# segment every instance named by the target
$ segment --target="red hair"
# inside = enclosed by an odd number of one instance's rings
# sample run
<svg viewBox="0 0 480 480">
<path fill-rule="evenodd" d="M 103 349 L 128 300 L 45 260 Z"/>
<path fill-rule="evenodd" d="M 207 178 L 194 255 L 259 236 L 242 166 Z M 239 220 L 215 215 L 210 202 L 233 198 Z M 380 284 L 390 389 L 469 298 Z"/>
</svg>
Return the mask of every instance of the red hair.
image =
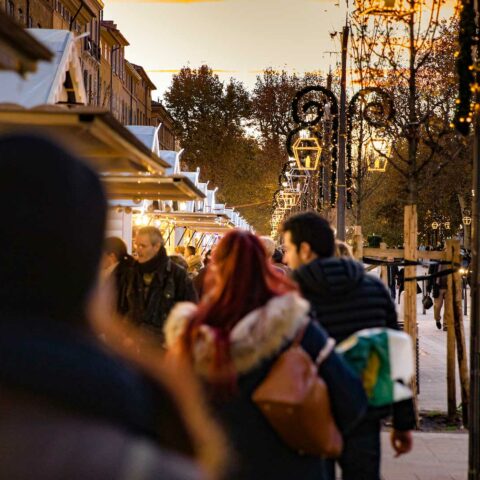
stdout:
<svg viewBox="0 0 480 480">
<path fill-rule="evenodd" d="M 238 230 L 232 230 L 223 237 L 213 252 L 212 260 L 208 268 L 206 283 L 206 292 L 195 316 L 192 320 L 184 338 L 186 348 L 190 351 L 199 328 L 203 325 L 209 325 L 216 333 L 215 347 L 216 351 L 214 368 L 218 378 L 223 384 L 226 374 L 232 379 L 232 372 L 230 354 L 229 335 L 236 324 L 250 312 L 263 306 L 271 299 L 297 289 L 294 283 L 284 275 L 276 271 L 267 257 L 263 244 L 258 237 L 246 231 Z"/>
</svg>

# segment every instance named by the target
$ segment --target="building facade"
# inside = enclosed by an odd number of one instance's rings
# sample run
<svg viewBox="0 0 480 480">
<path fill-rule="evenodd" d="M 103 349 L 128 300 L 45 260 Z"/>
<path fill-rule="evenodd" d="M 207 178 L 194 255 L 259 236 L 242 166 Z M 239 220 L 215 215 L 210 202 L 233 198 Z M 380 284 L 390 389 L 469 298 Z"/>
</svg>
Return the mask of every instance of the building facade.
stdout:
<svg viewBox="0 0 480 480">
<path fill-rule="evenodd" d="M 173 119 L 164 107 L 158 102 L 152 102 L 152 93 L 156 88 L 143 67 L 129 62 L 125 57 L 125 48 L 130 44 L 113 21 L 103 20 L 103 0 L 0 0 L 0 8 L 25 28 L 41 28 L 69 30 L 80 36 L 80 58 L 88 104 L 110 110 L 117 120 L 126 125 L 161 125 L 159 132 L 159 139 L 162 150 L 177 150 L 178 147 L 173 128 Z"/>
</svg>

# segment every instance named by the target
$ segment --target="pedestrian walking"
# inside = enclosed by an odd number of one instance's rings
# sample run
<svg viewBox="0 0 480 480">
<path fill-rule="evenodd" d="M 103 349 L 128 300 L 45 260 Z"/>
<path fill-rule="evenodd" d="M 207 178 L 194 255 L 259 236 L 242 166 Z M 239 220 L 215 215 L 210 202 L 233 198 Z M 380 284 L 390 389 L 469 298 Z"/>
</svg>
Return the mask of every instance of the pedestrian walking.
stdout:
<svg viewBox="0 0 480 480">
<path fill-rule="evenodd" d="M 365 396 L 359 380 L 331 348 L 332 344 L 322 328 L 308 317 L 310 305 L 299 294 L 295 285 L 286 277 L 273 269 L 260 240 L 254 235 L 245 231 L 235 230 L 225 235 L 216 247 L 208 273 L 210 287 L 199 306 L 187 303 L 177 305 L 167 321 L 165 331 L 167 348 L 171 351 L 183 351 L 191 360 L 195 369 L 206 384 L 213 407 L 226 431 L 234 451 L 234 464 L 225 478 L 243 480 L 261 480 L 324 479 L 324 460 L 320 457 L 304 455 L 286 445 L 251 398 L 253 394 L 271 370 L 281 354 L 300 335 L 302 348 L 314 359 L 323 351 L 326 360 L 320 366 L 319 373 L 327 383 L 334 416 L 340 429 L 347 433 L 358 420 L 365 407 Z"/>
<path fill-rule="evenodd" d="M 317 320 L 336 341 L 340 342 L 356 332 L 367 328 L 382 327 L 398 329 L 397 317 L 394 304 L 388 291 L 380 280 L 366 273 L 362 265 L 354 260 L 346 257 L 334 257 L 335 249 L 334 234 L 327 220 L 312 211 L 292 216 L 284 222 L 282 229 L 284 237 L 285 257 L 288 264 L 294 271 L 293 277 L 298 283 L 305 298 L 310 301 L 313 312 Z M 339 460 L 344 480 L 380 480 L 380 436 L 381 420 L 391 412 L 389 408 L 370 408 L 366 416 L 350 435 L 346 437 L 344 451 Z M 407 400 L 393 405 L 393 421 L 392 444 L 397 454 L 407 453 L 412 447 L 412 438 L 411 431 L 415 424 L 415 419 L 412 401 Z M 334 480 L 333 462 L 329 462 L 330 479 Z"/>
<path fill-rule="evenodd" d="M 177 265 L 168 257 L 160 230 L 152 226 L 140 228 L 137 234 L 135 242 L 138 256 L 138 260 L 134 266 L 127 281 L 127 285 L 124 290 L 126 296 L 127 314 L 131 321 L 151 333 L 163 343 L 163 325 L 170 311 L 176 303 L 183 301 L 198 301 L 192 282 L 183 268 Z"/>
<path fill-rule="evenodd" d="M 443 306 L 445 303 L 448 285 L 448 276 L 445 275 L 430 277 L 427 284 L 427 289 L 428 293 L 431 293 L 434 300 L 434 317 L 438 330 L 442 329 L 442 318 L 441 314 Z M 440 264 L 436 263 L 429 266 L 428 275 L 435 275 L 448 269 L 449 265 Z M 444 322 L 443 326 L 443 330 L 447 331 L 447 326 Z"/>
<path fill-rule="evenodd" d="M 0 235 L 0 385 L 2 394 L 0 400 L 0 442 L 2 453 L 0 460 L 0 478 L 22 480 L 90 479 L 94 480 L 131 478 L 132 471 L 139 480 L 165 478 L 176 480 L 199 480 L 204 477 L 191 459 L 194 444 L 183 418 L 166 389 L 109 351 L 94 337 L 89 321 L 99 304 L 97 292 L 107 209 L 107 203 L 99 178 L 88 166 L 51 142 L 35 136 L 23 134 L 0 138 L 0 200 L 5 209 L 3 220 L 8 227 Z"/>
</svg>

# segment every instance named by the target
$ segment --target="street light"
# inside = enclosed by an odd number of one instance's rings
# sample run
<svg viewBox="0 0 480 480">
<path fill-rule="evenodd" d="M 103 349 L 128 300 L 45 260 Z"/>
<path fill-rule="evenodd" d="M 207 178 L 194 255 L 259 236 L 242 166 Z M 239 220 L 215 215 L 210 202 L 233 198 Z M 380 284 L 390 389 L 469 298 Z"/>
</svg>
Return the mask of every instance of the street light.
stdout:
<svg viewBox="0 0 480 480">
<path fill-rule="evenodd" d="M 295 142 L 293 146 L 293 152 L 297 167 L 297 169 L 301 171 L 308 170 L 317 170 L 319 165 L 322 149 L 318 140 L 316 137 L 311 137 L 305 138 L 299 137 Z"/>
</svg>

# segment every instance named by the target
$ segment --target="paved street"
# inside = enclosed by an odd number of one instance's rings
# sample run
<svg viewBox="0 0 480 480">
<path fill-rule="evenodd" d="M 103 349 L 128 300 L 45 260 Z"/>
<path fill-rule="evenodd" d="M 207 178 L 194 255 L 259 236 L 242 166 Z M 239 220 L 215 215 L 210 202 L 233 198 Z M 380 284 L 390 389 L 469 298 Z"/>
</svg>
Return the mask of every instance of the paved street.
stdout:
<svg viewBox="0 0 480 480">
<path fill-rule="evenodd" d="M 428 433 L 418 432 L 414 434 L 414 450 L 409 454 L 399 458 L 395 458 L 389 443 L 388 433 L 384 432 L 382 436 L 383 459 L 382 464 L 382 472 L 383 480 L 466 480 L 468 464 L 468 435 L 463 433 Z"/>
<path fill-rule="evenodd" d="M 388 433 L 384 432 L 382 436 L 383 455 L 382 472 L 384 480 L 466 480 L 468 463 L 468 435 L 464 433 L 438 433 L 416 432 L 414 436 L 414 451 L 408 455 L 395 459 L 389 443 Z M 424 315 L 422 314 L 421 295 L 418 295 L 418 317 L 420 345 L 420 388 L 419 403 L 421 411 L 438 411 L 445 412 L 447 408 L 446 373 L 446 333 L 436 328 L 433 315 L 433 307 Z M 464 316 L 465 326 L 468 349 L 469 327 L 468 316 Z M 457 403 L 460 402 L 460 393 L 457 387 Z M 398 312 L 402 314 L 402 304 Z"/>
</svg>

